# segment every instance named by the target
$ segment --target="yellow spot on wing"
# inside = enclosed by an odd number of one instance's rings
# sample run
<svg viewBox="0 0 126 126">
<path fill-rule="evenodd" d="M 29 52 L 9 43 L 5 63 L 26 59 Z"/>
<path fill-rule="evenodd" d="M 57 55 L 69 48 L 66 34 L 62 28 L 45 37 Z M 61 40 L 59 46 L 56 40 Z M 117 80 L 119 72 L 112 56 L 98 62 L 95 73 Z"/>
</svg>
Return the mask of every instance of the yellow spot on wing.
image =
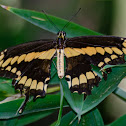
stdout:
<svg viewBox="0 0 126 126">
<path fill-rule="evenodd" d="M 96 51 L 102 55 L 104 55 L 105 51 L 102 47 L 96 47 Z"/>
<path fill-rule="evenodd" d="M 21 78 L 21 76 L 17 76 L 19 77 L 14 79 L 16 80 L 20 80 Z"/>
<path fill-rule="evenodd" d="M 27 76 L 23 76 L 19 82 L 17 83 L 20 84 L 25 84 L 26 80 L 27 80 Z"/>
<path fill-rule="evenodd" d="M 72 86 L 77 85 L 79 85 L 79 79 L 76 77 L 72 79 Z"/>
<path fill-rule="evenodd" d="M 1 55 L 0 56 L 0 61 L 4 58 L 4 54 L 3 54 Z"/>
<path fill-rule="evenodd" d="M 122 44 L 125 48 L 126 46 L 126 39 Z"/>
<path fill-rule="evenodd" d="M 16 62 L 19 57 L 20 56 L 15 56 L 11 61 L 11 65 L 12 65 Z"/>
<path fill-rule="evenodd" d="M 98 65 L 98 67 L 102 67 L 104 64 L 104 62 L 100 62 Z"/>
<path fill-rule="evenodd" d="M 2 67 L 5 67 L 6 66 L 11 62 L 12 58 L 8 58 L 2 65 Z"/>
<path fill-rule="evenodd" d="M 49 78 L 48 76 L 45 80 L 45 83 L 51 79 Z"/>
<path fill-rule="evenodd" d="M 72 77 L 69 75 L 65 75 L 67 76 L 65 77 L 70 79 Z"/>
<path fill-rule="evenodd" d="M 122 48 L 122 49 L 124 53 L 125 55 L 126 53 L 126 48 Z"/>
<path fill-rule="evenodd" d="M 91 56 L 96 54 L 96 49 L 93 47 L 85 47 L 87 48 L 82 48 L 85 52 L 87 55 Z"/>
<path fill-rule="evenodd" d="M 26 81 L 25 86 L 26 87 L 30 87 L 31 83 L 32 83 L 32 79 L 30 78 Z"/>
<path fill-rule="evenodd" d="M 24 54 L 20 56 L 17 61 L 17 64 L 21 63 L 25 58 L 26 56 L 26 54 Z"/>
<path fill-rule="evenodd" d="M 36 55 L 36 53 L 34 52 L 30 53 L 28 53 L 25 58 L 25 62 L 29 62 L 33 60 Z"/>
<path fill-rule="evenodd" d="M 72 57 L 72 55 L 68 49 L 69 48 L 65 48 L 64 50 L 65 56 L 69 58 L 70 57 Z"/>
<path fill-rule="evenodd" d="M 1 62 L 0 60 L 0 67 L 1 67 L 3 63 L 3 59 Z"/>
<path fill-rule="evenodd" d="M 112 49 L 116 54 L 121 55 L 124 53 L 119 49 L 116 47 L 112 47 Z"/>
<path fill-rule="evenodd" d="M 67 49 L 71 52 L 72 56 L 76 56 L 80 55 L 80 52 L 75 51 L 73 48 L 69 48 Z"/>
<path fill-rule="evenodd" d="M 15 66 L 11 71 L 12 73 L 16 73 L 17 69 Z"/>
<path fill-rule="evenodd" d="M 11 70 L 11 66 L 9 66 L 4 70 L 10 71 Z"/>
<path fill-rule="evenodd" d="M 5 49 L 4 52 L 7 52 L 7 49 Z"/>
<path fill-rule="evenodd" d="M 2 51 L 1 54 L 2 55 L 5 53 Z"/>
<path fill-rule="evenodd" d="M 43 90 L 44 84 L 43 82 L 39 82 L 37 85 L 36 91 L 37 90 Z"/>
<path fill-rule="evenodd" d="M 104 48 L 107 53 L 112 54 L 113 52 L 111 48 L 110 47 L 106 47 Z"/>
<path fill-rule="evenodd" d="M 119 57 L 116 55 L 111 55 L 111 59 L 113 60 Z"/>
<path fill-rule="evenodd" d="M 78 48 L 73 48 L 75 51 L 80 53 L 84 55 L 85 53 L 82 49 Z"/>
<path fill-rule="evenodd" d="M 30 89 L 36 89 L 37 84 L 37 80 L 33 80 L 31 84 Z"/>
<path fill-rule="evenodd" d="M 51 59 L 55 53 L 56 51 L 56 49 L 51 49 L 47 51 L 45 51 L 45 53 L 39 56 L 38 59 Z"/>
<path fill-rule="evenodd" d="M 51 59 L 52 58 L 56 51 L 56 49 L 50 49 L 48 53 L 49 53 L 47 57 L 47 59 Z"/>
<path fill-rule="evenodd" d="M 85 75 L 83 74 L 82 73 L 79 77 L 80 84 L 85 83 L 87 83 L 87 79 Z"/>
<path fill-rule="evenodd" d="M 47 86 L 49 85 L 45 84 L 44 87 L 45 93 L 47 90 Z"/>
<path fill-rule="evenodd" d="M 74 91 L 73 93 L 78 93 L 78 91 Z"/>
<path fill-rule="evenodd" d="M 111 59 L 107 58 L 104 59 L 105 63 L 107 63 L 111 61 Z"/>
<path fill-rule="evenodd" d="M 46 51 L 41 51 L 43 52 L 36 52 L 36 54 L 35 59 L 36 59 L 42 56 Z"/>
<path fill-rule="evenodd" d="M 68 75 L 64 76 L 70 80 L 70 81 L 67 81 L 69 88 L 71 87 L 71 77 L 70 75 Z"/>
<path fill-rule="evenodd" d="M 94 74 L 90 71 L 91 72 L 86 72 L 86 76 L 88 80 L 91 79 L 95 79 L 95 78 Z"/>
<path fill-rule="evenodd" d="M 65 52 L 66 57 L 69 57 L 67 58 L 77 56 L 81 54 L 80 52 L 75 51 L 75 49 L 71 48 L 67 47 L 69 48 L 65 48 L 64 50 L 64 54 Z"/>
<path fill-rule="evenodd" d="M 16 73 L 19 77 L 21 75 L 21 71 L 17 71 Z"/>
<path fill-rule="evenodd" d="M 97 75 L 97 74 L 94 70 L 93 72 L 96 77 Z"/>
</svg>

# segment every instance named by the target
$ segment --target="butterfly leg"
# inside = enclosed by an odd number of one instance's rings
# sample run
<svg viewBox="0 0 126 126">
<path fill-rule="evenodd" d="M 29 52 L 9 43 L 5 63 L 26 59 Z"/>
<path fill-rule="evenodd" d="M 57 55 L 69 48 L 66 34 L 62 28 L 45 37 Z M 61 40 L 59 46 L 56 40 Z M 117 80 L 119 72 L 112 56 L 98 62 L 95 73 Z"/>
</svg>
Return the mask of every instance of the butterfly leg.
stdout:
<svg viewBox="0 0 126 126">
<path fill-rule="evenodd" d="M 28 102 L 29 98 L 29 90 L 25 95 L 25 99 L 23 103 L 19 109 L 18 112 L 21 114 L 23 111 L 25 107 L 27 102 Z"/>
<path fill-rule="evenodd" d="M 87 95 L 88 94 L 84 94 L 84 101 L 86 99 Z"/>
</svg>

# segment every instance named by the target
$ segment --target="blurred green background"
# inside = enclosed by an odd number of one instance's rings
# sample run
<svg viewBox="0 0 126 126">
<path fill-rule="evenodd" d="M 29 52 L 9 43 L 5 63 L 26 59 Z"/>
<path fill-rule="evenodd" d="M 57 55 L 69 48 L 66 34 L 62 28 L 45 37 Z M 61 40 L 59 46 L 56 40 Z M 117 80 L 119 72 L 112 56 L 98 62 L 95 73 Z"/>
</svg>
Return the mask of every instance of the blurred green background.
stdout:
<svg viewBox="0 0 126 126">
<path fill-rule="evenodd" d="M 124 0 L 1 0 L 0 3 L 1 4 L 18 8 L 35 10 L 38 11 L 44 10 L 47 12 L 46 13 L 50 14 L 69 20 L 72 15 L 75 14 L 80 7 L 82 8 L 78 15 L 73 19 L 73 23 L 74 22 L 88 28 L 106 35 L 112 35 L 124 37 L 126 36 L 126 9 L 125 4 L 126 6 L 126 1 Z M 47 31 L 41 29 L 16 16 L 11 13 L 10 13 L 2 8 L 0 8 L 0 46 L 1 44 L 0 50 L 4 49 L 13 45 L 14 45 L 25 42 L 39 39 L 54 38 L 55 40 L 56 36 L 56 35 Z M 126 103 L 113 94 L 107 98 L 99 105 L 100 111 L 104 120 L 106 124 L 113 121 L 114 120 L 122 115 L 126 113 Z M 118 109 L 115 108 L 119 105 Z M 37 126 L 40 123 L 38 122 Z M 34 125 L 35 123 L 31 124 Z M 49 117 L 52 118 L 52 116 Z M 109 112 L 111 111 L 112 113 Z"/>
</svg>

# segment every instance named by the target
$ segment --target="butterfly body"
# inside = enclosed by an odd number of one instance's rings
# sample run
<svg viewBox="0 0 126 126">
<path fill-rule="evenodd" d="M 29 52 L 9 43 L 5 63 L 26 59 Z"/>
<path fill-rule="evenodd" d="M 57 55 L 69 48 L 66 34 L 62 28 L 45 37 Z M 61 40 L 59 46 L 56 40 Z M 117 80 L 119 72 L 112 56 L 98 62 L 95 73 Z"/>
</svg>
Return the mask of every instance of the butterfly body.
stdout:
<svg viewBox="0 0 126 126">
<path fill-rule="evenodd" d="M 66 33 L 63 31 L 61 31 L 57 33 L 57 43 L 56 48 L 57 52 L 56 50 L 57 60 L 57 70 L 58 76 L 61 80 L 64 76 L 64 52 L 66 37 L 65 39 Z"/>
<path fill-rule="evenodd" d="M 51 65 L 54 55 L 56 55 L 57 59 L 56 67 L 59 79 L 65 77 L 71 92 L 76 92 L 80 94 L 85 93 L 83 94 L 90 95 L 93 87 L 98 85 L 101 79 L 96 72 L 92 70 L 91 64 L 100 68 L 101 70 L 104 66 L 108 64 L 113 65 L 125 63 L 124 56 L 126 53 L 126 40 L 125 38 L 110 36 L 86 36 L 70 38 L 66 38 L 66 33 L 62 31 L 58 33 L 56 40 L 39 40 L 32 42 L 21 44 L 14 47 L 11 47 L 1 52 L 0 57 L 0 76 L 14 79 L 13 80 L 12 83 L 15 87 L 15 89 L 19 89 L 21 92 L 25 92 L 26 99 L 23 105 L 20 109 L 21 113 L 30 95 L 34 95 L 34 100 L 39 97 L 43 97 L 45 96 L 48 84 L 51 78 L 50 72 Z M 107 81 L 107 74 L 111 72 L 111 68 L 102 71 L 103 78 Z M 64 68 L 64 56 L 66 61 L 66 68 Z"/>
<path fill-rule="evenodd" d="M 64 49 L 57 49 L 57 70 L 58 76 L 61 80 L 64 76 Z"/>
</svg>

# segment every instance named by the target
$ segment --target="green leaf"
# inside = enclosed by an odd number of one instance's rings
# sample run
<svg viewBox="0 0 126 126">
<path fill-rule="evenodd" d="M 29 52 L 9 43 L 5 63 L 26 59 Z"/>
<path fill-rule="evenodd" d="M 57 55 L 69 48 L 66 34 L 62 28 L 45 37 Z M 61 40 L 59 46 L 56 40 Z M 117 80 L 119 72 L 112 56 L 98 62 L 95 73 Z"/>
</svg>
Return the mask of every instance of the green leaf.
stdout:
<svg viewBox="0 0 126 126">
<path fill-rule="evenodd" d="M 126 91 L 122 90 L 121 88 L 117 87 L 115 91 L 113 93 L 120 97 L 122 99 L 126 101 Z"/>
<path fill-rule="evenodd" d="M 121 64 L 117 65 L 105 65 L 102 69 L 104 70 L 109 68 L 118 67 L 126 67 L 126 64 Z"/>
<path fill-rule="evenodd" d="M 15 90 L 12 86 L 11 81 L 3 79 L 0 79 L 0 101 L 1 101 L 6 98 L 15 94 Z"/>
<path fill-rule="evenodd" d="M 48 95 L 44 98 L 40 98 L 35 101 L 37 102 L 30 101 L 27 105 L 23 113 L 22 114 L 18 114 L 17 111 L 22 103 L 24 99 L 24 98 L 19 99 L 8 102 L 1 104 L 0 105 L 0 119 L 7 119 L 16 117 L 24 115 L 31 113 L 39 112 L 42 111 L 53 110 L 58 109 L 60 105 L 59 106 L 60 102 L 60 95 L 58 94 L 56 95 Z M 64 107 L 67 107 L 67 104 L 64 100 Z"/>
<path fill-rule="evenodd" d="M 14 125 L 19 126 L 23 126 L 36 121 L 45 117 L 53 113 L 54 111 L 55 110 L 51 110 L 49 111 L 39 112 L 33 113 L 26 115 L 22 116 L 19 118 L 14 118 L 5 120 L 6 119 L 1 120 L 3 119 L 0 119 L 0 126 L 16 126 Z"/>
<path fill-rule="evenodd" d="M 55 126 L 59 126 L 61 120 L 63 108 L 63 97 L 64 99 L 63 89 L 61 83 L 60 84 L 60 90 L 61 94 L 60 103 L 60 107 L 59 111 L 58 118 L 57 122 Z"/>
<path fill-rule="evenodd" d="M 37 26 L 41 28 L 49 31 L 55 33 L 59 32 L 58 31 L 51 23 L 47 18 L 45 14 L 41 12 L 34 11 L 22 9 L 15 8 L 7 6 L 2 5 L 0 6 L 15 14 L 28 21 Z M 77 24 L 71 22 L 68 27 L 64 29 L 67 34 L 68 37 L 89 35 L 101 35 L 101 34 L 88 29 L 81 26 Z M 60 29 L 61 31 L 64 26 L 68 21 L 51 15 L 48 15 L 48 19 L 49 17 L 59 29 Z"/>
<path fill-rule="evenodd" d="M 50 84 L 59 84 L 60 83 L 60 79 L 58 77 L 56 66 L 56 64 L 57 58 L 53 58 L 51 66 L 51 79 L 49 83 Z"/>
<path fill-rule="evenodd" d="M 112 123 L 108 125 L 105 126 L 125 126 L 126 124 L 126 115 L 124 115 Z"/>
<path fill-rule="evenodd" d="M 99 109 L 94 108 L 96 109 L 94 109 L 91 111 L 82 116 L 82 117 L 80 121 L 79 123 L 77 119 L 74 121 L 73 120 L 75 119 L 76 115 L 73 111 L 72 113 L 72 111 L 63 116 L 63 118 L 61 120 L 60 126 L 69 126 L 67 125 L 72 126 L 104 126 L 104 124 L 101 116 L 99 111 L 97 110 Z M 50 126 L 54 126 L 54 124 L 53 124 Z"/>
</svg>

